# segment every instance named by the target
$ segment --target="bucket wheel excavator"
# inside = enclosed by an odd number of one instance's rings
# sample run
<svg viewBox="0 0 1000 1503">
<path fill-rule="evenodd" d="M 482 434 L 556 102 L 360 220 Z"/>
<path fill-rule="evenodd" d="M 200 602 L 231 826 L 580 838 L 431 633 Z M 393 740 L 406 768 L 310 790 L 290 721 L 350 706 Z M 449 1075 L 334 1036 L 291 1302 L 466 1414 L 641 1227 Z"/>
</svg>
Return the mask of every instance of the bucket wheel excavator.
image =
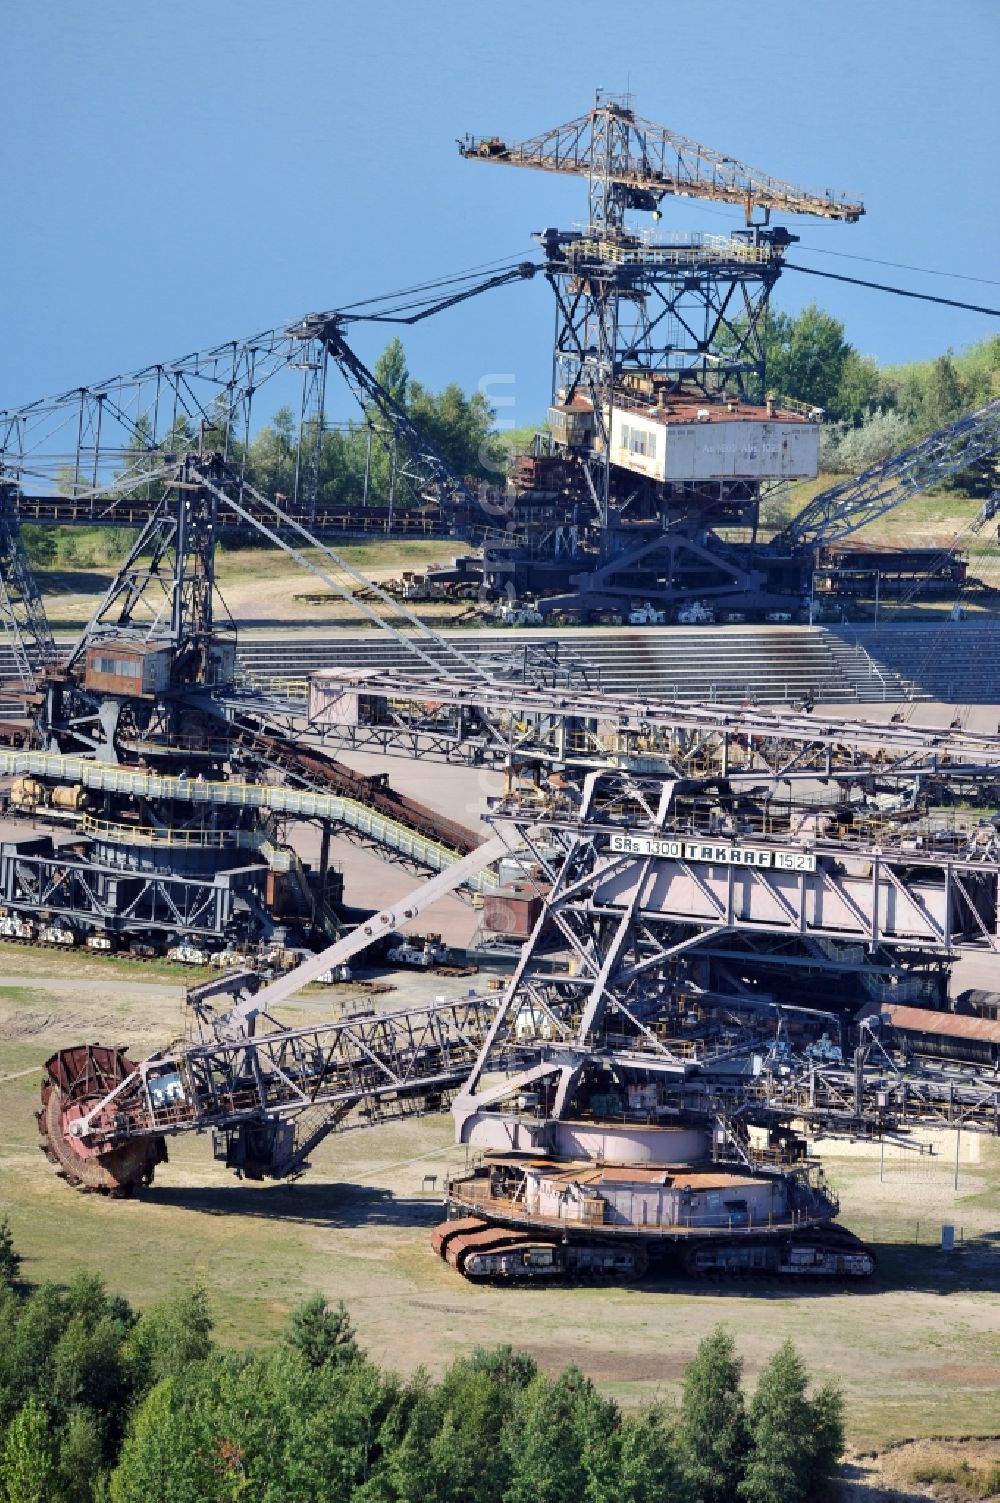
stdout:
<svg viewBox="0 0 1000 1503">
<path fill-rule="evenodd" d="M 168 1158 L 164 1137 L 134 1138 L 106 1147 L 93 1147 L 72 1132 L 72 1124 L 85 1117 L 90 1109 L 116 1092 L 137 1068 L 124 1049 L 87 1043 L 59 1051 L 46 1061 L 41 1093 L 42 1105 L 36 1116 L 45 1155 L 72 1188 L 124 1198 L 151 1184 L 156 1166 Z"/>
</svg>

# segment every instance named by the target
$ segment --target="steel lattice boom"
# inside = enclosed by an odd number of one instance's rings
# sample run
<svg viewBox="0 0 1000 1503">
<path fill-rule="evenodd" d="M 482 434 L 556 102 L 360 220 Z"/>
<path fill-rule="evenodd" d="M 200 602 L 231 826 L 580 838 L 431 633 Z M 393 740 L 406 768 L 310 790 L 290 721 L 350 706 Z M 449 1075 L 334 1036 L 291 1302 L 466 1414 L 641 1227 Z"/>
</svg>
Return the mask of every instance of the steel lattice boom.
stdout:
<svg viewBox="0 0 1000 1503">
<path fill-rule="evenodd" d="M 103 1173 L 113 1175 L 124 1145 L 207 1129 L 223 1135 L 226 1163 L 252 1178 L 286 1177 L 305 1168 L 307 1155 L 351 1114 L 361 1109 L 366 1123 L 438 1110 L 462 1083 L 478 1053 L 496 1009 L 495 998 L 471 997 L 390 1014 L 355 1016 L 310 1027 L 274 1028 L 255 1037 L 216 1038 L 207 1027 L 204 1038 L 160 1051 L 133 1068 L 97 1104 L 87 1098 L 88 1111 L 64 1137 L 64 1170 L 86 1186 L 95 1155 Z M 82 1146 L 76 1163 L 71 1156 L 74 1143 Z M 63 1084 L 63 1108 L 71 1095 Z"/>
<path fill-rule="evenodd" d="M 776 542 L 797 545 L 823 545 L 851 535 L 918 493 L 982 460 L 993 457 L 1000 446 L 1000 398 L 860 473 L 817 495 L 780 535 Z"/>
<path fill-rule="evenodd" d="M 7 633 L 22 687 L 34 688 L 36 670 L 55 658 L 55 646 L 39 589 L 21 536 L 13 489 L 0 478 L 0 628 Z"/>
<path fill-rule="evenodd" d="M 749 224 L 754 209 L 775 210 L 854 222 L 865 212 L 862 203 L 828 192 L 817 194 L 791 184 L 635 114 L 625 103 L 599 97 L 595 108 L 584 115 L 519 143 L 508 143 L 497 136 L 468 136 L 459 142 L 460 154 L 473 159 L 587 177 L 590 184 L 591 225 L 621 226 L 626 208 L 654 210 L 665 195 L 692 197 L 742 206 Z"/>
</svg>

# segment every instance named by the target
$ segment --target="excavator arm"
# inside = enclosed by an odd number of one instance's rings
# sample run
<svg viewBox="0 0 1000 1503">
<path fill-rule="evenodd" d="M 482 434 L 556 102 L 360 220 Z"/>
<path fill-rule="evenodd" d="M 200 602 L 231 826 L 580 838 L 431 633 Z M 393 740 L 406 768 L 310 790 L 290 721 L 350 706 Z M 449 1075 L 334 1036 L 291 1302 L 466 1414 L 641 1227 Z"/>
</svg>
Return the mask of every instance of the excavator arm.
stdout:
<svg viewBox="0 0 1000 1503">
<path fill-rule="evenodd" d="M 780 546 L 817 546 L 838 541 L 856 532 L 913 496 L 980 461 L 995 455 L 1000 447 L 1000 398 L 857 475 L 818 494 L 774 540 Z"/>
<path fill-rule="evenodd" d="M 372 1120 L 382 1113 L 434 1110 L 463 1083 L 480 1051 L 496 1010 L 495 998 L 472 997 L 435 1003 L 394 1014 L 367 1014 L 306 1027 L 258 1029 L 265 1011 L 288 1001 L 326 970 L 352 958 L 501 857 L 509 846 L 496 836 L 284 976 L 257 991 L 252 977 L 234 979 L 235 1002 L 225 1013 L 213 1013 L 207 987 L 190 997 L 202 1027 L 202 1039 L 173 1045 L 135 1064 L 121 1048 L 78 1044 L 48 1059 L 37 1121 L 47 1156 L 72 1185 L 120 1197 L 150 1182 L 156 1165 L 166 1159 L 166 1136 L 210 1130 L 229 1138 L 231 1165 L 255 1177 L 284 1177 L 303 1168 L 307 1154 L 353 1110 L 364 1102 Z"/>
</svg>

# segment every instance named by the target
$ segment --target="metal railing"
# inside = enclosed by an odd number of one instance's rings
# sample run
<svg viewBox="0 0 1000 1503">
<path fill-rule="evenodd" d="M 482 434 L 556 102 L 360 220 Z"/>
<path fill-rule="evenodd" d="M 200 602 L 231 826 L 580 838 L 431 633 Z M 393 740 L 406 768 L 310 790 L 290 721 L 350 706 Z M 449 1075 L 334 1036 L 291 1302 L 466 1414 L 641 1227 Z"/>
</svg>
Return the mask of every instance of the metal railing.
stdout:
<svg viewBox="0 0 1000 1503">
<path fill-rule="evenodd" d="M 88 836 L 134 846 L 214 850 L 235 849 L 262 850 L 268 840 L 263 832 L 247 830 L 219 830 L 139 826 L 100 819 L 86 813 L 82 816 L 81 828 Z"/>
<path fill-rule="evenodd" d="M 640 237 L 640 244 L 587 236 L 565 246 L 567 257 L 573 259 L 593 259 L 612 264 L 657 265 L 679 265 L 734 262 L 768 265 L 775 260 L 774 248 L 768 244 L 755 245 L 751 242 L 724 236 L 693 232 L 673 237 L 670 244 Z"/>
<path fill-rule="evenodd" d="M 886 679 L 860 641 L 856 645 L 856 655 L 860 656 L 863 661 L 863 665 L 867 667 L 869 678 L 877 678 L 882 685 L 882 701 L 886 700 L 888 696 L 888 687 Z"/>
<path fill-rule="evenodd" d="M 460 858 L 451 847 L 421 834 L 356 800 L 339 795 L 268 784 L 188 779 L 106 765 L 90 759 L 29 750 L 0 748 L 0 773 L 36 775 L 81 785 L 87 789 L 177 800 L 182 803 L 220 807 L 261 809 L 333 821 L 434 871 L 445 871 Z M 468 885 L 479 892 L 493 892 L 500 886 L 497 876 L 487 869 L 473 876 Z M 132 839 L 131 827 L 124 826 L 125 839 Z"/>
</svg>

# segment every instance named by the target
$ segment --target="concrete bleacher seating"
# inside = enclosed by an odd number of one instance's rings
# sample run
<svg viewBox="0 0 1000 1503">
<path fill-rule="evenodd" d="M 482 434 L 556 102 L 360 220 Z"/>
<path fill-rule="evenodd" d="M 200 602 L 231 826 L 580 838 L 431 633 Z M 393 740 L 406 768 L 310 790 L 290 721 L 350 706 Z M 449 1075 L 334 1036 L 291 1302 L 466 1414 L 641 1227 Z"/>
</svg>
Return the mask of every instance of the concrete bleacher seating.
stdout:
<svg viewBox="0 0 1000 1503">
<path fill-rule="evenodd" d="M 869 626 L 773 626 L 629 628 L 548 631 L 468 630 L 451 634 L 467 657 L 513 654 L 528 642 L 557 645 L 561 662 L 572 658 L 585 664 L 592 682 L 610 692 L 647 697 L 766 703 L 800 703 L 806 699 L 844 704 L 933 699 L 956 704 L 1000 704 L 1000 622 L 950 622 Z M 238 655 L 243 668 L 266 681 L 300 678 L 317 667 L 417 667 L 400 643 L 387 634 L 332 627 L 277 635 L 242 636 Z M 8 645 L 0 640 L 0 679 L 15 677 L 14 661 Z M 441 660 L 444 671 L 455 671 L 446 654 Z"/>
<path fill-rule="evenodd" d="M 990 620 L 956 621 L 948 620 L 938 623 L 890 623 L 877 627 L 837 628 L 847 647 L 866 652 L 883 673 L 900 674 L 913 685 L 913 697 L 958 704 L 1000 704 L 1000 622 Z"/>
<path fill-rule="evenodd" d="M 560 661 L 582 661 L 594 683 L 609 692 L 664 699 L 797 703 L 807 699 L 852 703 L 907 699 L 911 687 L 900 675 L 873 662 L 862 647 L 815 627 L 778 627 L 612 628 L 581 631 L 470 631 L 452 634 L 464 654 L 475 659 L 514 651 L 527 641 L 558 646 Z M 404 648 L 388 636 L 344 630 L 312 637 L 310 641 L 242 639 L 239 656 L 244 669 L 265 679 L 306 672 L 319 667 L 392 668 L 411 666 Z M 453 672 L 456 666 L 444 656 L 441 660 L 445 671 Z"/>
</svg>

